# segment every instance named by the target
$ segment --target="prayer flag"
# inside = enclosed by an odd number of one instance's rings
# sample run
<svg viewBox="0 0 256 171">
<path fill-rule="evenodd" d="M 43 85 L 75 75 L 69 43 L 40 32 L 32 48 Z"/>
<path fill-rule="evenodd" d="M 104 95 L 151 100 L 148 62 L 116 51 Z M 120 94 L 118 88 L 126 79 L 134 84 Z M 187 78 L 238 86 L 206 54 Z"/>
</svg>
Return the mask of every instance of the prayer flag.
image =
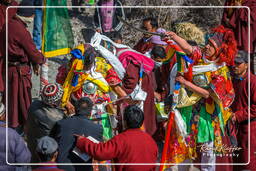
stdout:
<svg viewBox="0 0 256 171">
<path fill-rule="evenodd" d="M 43 17 L 42 42 L 42 53 L 43 53 L 45 57 L 51 57 L 68 54 L 71 50 L 73 48 L 74 42 L 73 34 L 67 7 L 61 8 L 48 7 L 43 9 L 44 13 Z M 46 6 L 66 6 L 67 0 L 44 0 L 45 7 Z"/>
</svg>

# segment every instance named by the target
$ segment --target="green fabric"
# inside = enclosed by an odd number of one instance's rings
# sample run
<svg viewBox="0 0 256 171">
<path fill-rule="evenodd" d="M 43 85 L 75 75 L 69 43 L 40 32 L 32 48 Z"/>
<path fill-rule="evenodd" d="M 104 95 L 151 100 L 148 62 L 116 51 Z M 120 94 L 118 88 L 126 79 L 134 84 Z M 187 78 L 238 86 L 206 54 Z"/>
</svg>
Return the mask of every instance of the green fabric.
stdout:
<svg viewBox="0 0 256 171">
<path fill-rule="evenodd" d="M 108 114 L 106 112 L 105 114 L 101 114 L 102 123 L 103 131 L 103 136 L 104 140 L 108 140 L 112 138 L 113 137 L 112 132 L 112 128 L 110 123 Z"/>
<path fill-rule="evenodd" d="M 177 70 L 178 72 L 182 72 L 182 64 L 181 59 L 182 61 L 180 54 L 179 56 L 177 52 L 176 51 L 177 56 L 176 54 L 177 66 Z"/>
<path fill-rule="evenodd" d="M 206 112 L 206 108 L 204 104 L 203 106 L 202 104 L 200 112 L 200 117 L 198 125 L 198 133 L 197 140 L 199 143 L 203 143 L 211 141 L 215 140 L 214 139 L 214 129 L 212 125 L 212 121 L 211 116 L 210 114 Z"/>
<path fill-rule="evenodd" d="M 44 8 L 43 27 L 43 46 L 42 44 L 43 49 L 42 49 L 44 54 L 49 54 L 49 52 L 54 52 L 49 56 L 46 55 L 46 57 L 51 57 L 53 56 L 55 51 L 58 50 L 62 49 L 66 49 L 61 52 L 56 53 L 56 56 L 61 54 L 59 53 L 68 53 L 67 49 L 71 49 L 73 48 L 74 43 L 74 39 L 72 31 L 72 29 L 68 12 L 68 8 Z M 67 4 L 67 0 L 44 0 L 46 6 L 66 6 Z"/>
<path fill-rule="evenodd" d="M 185 123 L 186 123 L 187 129 L 187 133 L 190 134 L 191 130 L 191 122 L 190 124 L 192 117 L 191 119 L 192 115 L 192 110 L 193 106 L 187 106 L 189 107 L 184 107 L 179 109 L 182 117 Z"/>
<path fill-rule="evenodd" d="M 218 104 L 215 104 L 215 108 L 217 113 L 218 113 L 219 123 L 220 121 L 220 127 L 223 135 L 225 134 L 224 130 L 225 132 L 224 128 L 225 130 L 224 125 L 224 121 L 223 116 L 221 112 L 221 110 Z"/>
<path fill-rule="evenodd" d="M 90 5 L 94 5 L 95 1 L 93 0 L 89 0 L 88 3 Z"/>
</svg>

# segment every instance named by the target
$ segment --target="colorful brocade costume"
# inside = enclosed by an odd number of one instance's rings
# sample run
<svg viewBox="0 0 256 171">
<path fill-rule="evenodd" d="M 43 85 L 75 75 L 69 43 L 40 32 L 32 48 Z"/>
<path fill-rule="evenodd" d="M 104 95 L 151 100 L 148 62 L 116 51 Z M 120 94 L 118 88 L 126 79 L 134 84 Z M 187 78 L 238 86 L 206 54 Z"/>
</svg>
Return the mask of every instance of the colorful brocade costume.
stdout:
<svg viewBox="0 0 256 171">
<path fill-rule="evenodd" d="M 180 88 L 179 95 L 179 101 L 177 105 L 177 109 L 181 114 L 183 121 L 185 122 L 187 135 L 183 137 L 179 134 L 176 123 L 173 126 L 167 156 L 165 163 L 180 163 L 189 158 L 193 160 L 197 157 L 196 148 L 199 143 L 214 142 L 214 148 L 216 153 L 224 153 L 221 151 L 222 141 L 222 136 L 225 135 L 225 124 L 232 114 L 229 107 L 232 103 L 235 96 L 228 68 L 225 63 L 217 64 L 216 62 L 208 61 L 203 55 L 201 51 L 198 47 L 193 47 L 193 52 L 190 57 L 194 62 L 192 83 L 198 86 L 210 90 L 210 97 L 206 99 L 182 87 Z"/>
<path fill-rule="evenodd" d="M 91 117 L 93 119 L 100 119 L 103 127 L 103 136 L 106 141 L 112 137 L 112 129 L 110 123 L 108 119 L 108 112 L 105 107 L 105 102 L 107 103 L 111 101 L 109 93 L 112 91 L 110 86 L 119 85 L 121 81 L 116 73 L 110 64 L 108 64 L 104 58 L 98 57 L 95 58 L 95 63 L 89 71 L 83 71 L 84 65 L 84 59 L 81 58 L 85 52 L 84 45 L 78 45 L 71 53 L 73 57 L 70 61 L 69 65 L 69 69 L 65 66 L 60 67 L 59 72 L 57 76 L 57 81 L 63 84 L 64 94 L 62 100 L 62 105 L 65 106 L 68 101 L 76 101 L 82 97 L 89 97 L 93 101 L 95 105 L 94 105 Z M 64 84 L 63 82 L 63 77 L 65 79 Z M 73 52 L 76 51 L 76 53 Z"/>
</svg>

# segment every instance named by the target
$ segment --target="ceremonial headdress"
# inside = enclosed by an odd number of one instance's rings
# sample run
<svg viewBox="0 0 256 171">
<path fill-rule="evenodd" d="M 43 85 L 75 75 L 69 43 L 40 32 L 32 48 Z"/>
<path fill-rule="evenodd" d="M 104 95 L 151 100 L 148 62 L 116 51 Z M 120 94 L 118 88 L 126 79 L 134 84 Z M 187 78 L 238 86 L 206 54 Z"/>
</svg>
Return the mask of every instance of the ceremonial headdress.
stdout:
<svg viewBox="0 0 256 171">
<path fill-rule="evenodd" d="M 63 90 L 61 85 L 57 83 L 53 84 L 49 84 L 44 87 L 41 93 L 41 97 L 44 103 L 51 105 L 53 105 L 58 106 L 63 95 Z"/>
<path fill-rule="evenodd" d="M 225 27 L 221 25 L 217 27 L 212 29 L 212 33 L 210 38 L 207 40 L 211 41 L 213 40 L 216 44 L 217 45 L 216 50 L 217 57 L 219 58 L 219 63 L 226 62 L 227 65 L 230 66 L 234 65 L 234 59 L 237 52 L 237 45 L 233 31 L 227 28 L 223 28 Z"/>
</svg>

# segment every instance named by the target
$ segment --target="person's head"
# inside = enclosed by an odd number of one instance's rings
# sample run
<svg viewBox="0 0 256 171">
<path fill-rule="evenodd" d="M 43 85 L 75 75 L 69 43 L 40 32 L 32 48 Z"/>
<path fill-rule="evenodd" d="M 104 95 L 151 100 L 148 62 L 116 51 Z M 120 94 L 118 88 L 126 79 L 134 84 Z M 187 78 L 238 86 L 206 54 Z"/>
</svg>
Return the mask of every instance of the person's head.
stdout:
<svg viewBox="0 0 256 171">
<path fill-rule="evenodd" d="M 217 57 L 216 55 L 218 47 L 214 40 L 210 39 L 209 39 L 207 44 L 205 45 L 204 50 L 205 55 L 211 59 Z"/>
<path fill-rule="evenodd" d="M 206 56 L 207 59 L 212 61 L 216 61 L 219 63 L 225 62 L 228 66 L 232 66 L 234 63 L 234 59 L 235 55 L 237 52 L 237 44 L 234 35 L 233 31 L 229 29 L 225 28 L 221 25 L 217 27 L 212 29 L 213 32 L 207 40 L 205 47 L 203 51 Z"/>
<path fill-rule="evenodd" d="M 57 158 L 58 152 L 58 145 L 56 141 L 52 138 L 48 136 L 45 136 L 39 139 L 37 144 L 36 151 L 38 155 L 41 162 L 55 162 Z"/>
<path fill-rule="evenodd" d="M 89 71 L 93 66 L 95 62 L 96 54 L 96 52 L 95 52 L 93 47 L 89 45 L 87 45 L 85 49 L 85 51 L 83 55 L 84 57 L 84 69 L 85 71 Z"/>
<path fill-rule="evenodd" d="M 123 41 L 122 36 L 119 32 L 112 32 L 110 36 L 110 39 L 114 41 L 115 43 L 122 44 L 122 39 Z"/>
<path fill-rule="evenodd" d="M 144 114 L 143 112 L 138 106 L 134 105 L 130 105 L 126 107 L 124 111 L 124 120 L 128 129 L 133 128 L 140 128 L 142 126 L 144 119 Z"/>
<path fill-rule="evenodd" d="M 61 100 L 64 93 L 63 89 L 61 85 L 57 83 L 53 83 L 55 84 L 48 84 L 43 87 L 43 89 L 41 93 L 41 97 L 42 101 L 46 104 L 54 107 L 58 107 L 61 103 Z"/>
<path fill-rule="evenodd" d="M 0 103 L 0 121 L 5 121 L 6 120 L 6 116 L 5 107 L 3 103 Z"/>
<path fill-rule="evenodd" d="M 232 69 L 234 74 L 239 77 L 243 77 L 246 73 L 248 69 L 248 53 L 245 51 L 240 50 L 240 52 L 239 50 L 235 58 L 234 63 L 235 63 Z"/>
<path fill-rule="evenodd" d="M 145 18 L 143 21 L 143 26 L 142 28 L 147 31 L 152 32 L 156 32 L 156 31 L 158 27 L 158 22 L 156 18 L 150 17 L 149 18 Z M 149 35 L 144 35 L 147 36 L 151 36 Z"/>
<path fill-rule="evenodd" d="M 17 13 L 18 15 L 24 17 L 33 18 L 35 13 L 35 9 L 33 8 L 18 8 Z M 34 5 L 33 2 L 34 1 L 28 0 L 22 0 L 20 4 L 18 5 L 21 6 L 32 6 Z"/>
<path fill-rule="evenodd" d="M 161 62 L 165 57 L 166 59 L 166 53 L 165 49 L 161 46 L 154 46 L 152 50 L 151 51 L 151 58 L 155 61 L 157 62 Z"/>
<path fill-rule="evenodd" d="M 76 103 L 75 107 L 76 115 L 83 115 L 87 117 L 89 117 L 91 113 L 93 107 L 93 103 L 91 99 L 87 97 L 83 97 L 79 99 Z"/>
</svg>

